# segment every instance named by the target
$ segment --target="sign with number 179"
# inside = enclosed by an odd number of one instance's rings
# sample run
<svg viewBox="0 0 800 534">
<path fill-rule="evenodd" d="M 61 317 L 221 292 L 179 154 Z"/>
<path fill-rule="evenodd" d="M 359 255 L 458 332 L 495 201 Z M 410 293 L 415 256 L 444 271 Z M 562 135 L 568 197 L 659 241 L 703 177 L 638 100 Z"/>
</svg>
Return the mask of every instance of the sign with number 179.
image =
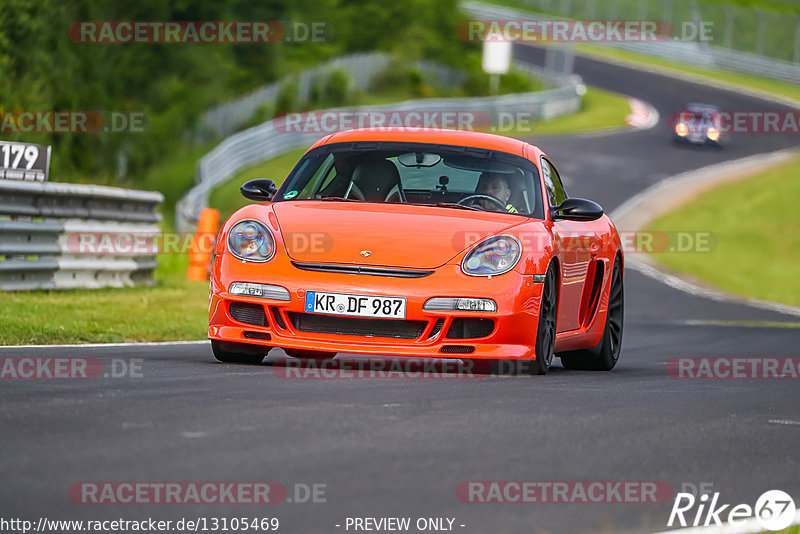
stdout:
<svg viewBox="0 0 800 534">
<path fill-rule="evenodd" d="M 50 156 L 50 147 L 48 146 L 26 143 L 6 141 L 0 141 L 0 179 L 9 179 L 25 181 L 35 181 L 42 182 L 48 180 Z"/>
</svg>

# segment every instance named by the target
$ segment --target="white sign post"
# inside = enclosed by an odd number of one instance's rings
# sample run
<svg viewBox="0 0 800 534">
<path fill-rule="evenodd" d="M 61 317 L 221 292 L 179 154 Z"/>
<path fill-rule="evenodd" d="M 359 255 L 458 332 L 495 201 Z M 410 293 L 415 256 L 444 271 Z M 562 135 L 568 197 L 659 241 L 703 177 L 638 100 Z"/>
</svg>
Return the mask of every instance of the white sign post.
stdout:
<svg viewBox="0 0 800 534">
<path fill-rule="evenodd" d="M 510 41 L 488 40 L 483 41 L 483 50 L 482 65 L 484 72 L 490 74 L 490 93 L 495 95 L 498 91 L 499 85 L 499 75 L 507 73 L 510 67 L 512 54 L 512 44 Z"/>
</svg>

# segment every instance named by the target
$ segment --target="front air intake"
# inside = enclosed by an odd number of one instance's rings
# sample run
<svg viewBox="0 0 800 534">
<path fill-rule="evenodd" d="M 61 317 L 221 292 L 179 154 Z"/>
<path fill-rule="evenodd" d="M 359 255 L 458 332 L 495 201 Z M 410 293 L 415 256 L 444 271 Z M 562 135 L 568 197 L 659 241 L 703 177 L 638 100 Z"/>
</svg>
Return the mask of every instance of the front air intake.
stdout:
<svg viewBox="0 0 800 534">
<path fill-rule="evenodd" d="M 486 337 L 491 334 L 494 329 L 494 320 L 487 318 L 465 317 L 458 317 L 453 319 L 452 323 L 447 332 L 446 337 L 450 339 L 466 339 Z"/>
<path fill-rule="evenodd" d="M 242 302 L 231 302 L 229 308 L 231 317 L 237 321 L 247 324 L 265 327 L 268 326 L 267 319 L 262 305 Z"/>
</svg>

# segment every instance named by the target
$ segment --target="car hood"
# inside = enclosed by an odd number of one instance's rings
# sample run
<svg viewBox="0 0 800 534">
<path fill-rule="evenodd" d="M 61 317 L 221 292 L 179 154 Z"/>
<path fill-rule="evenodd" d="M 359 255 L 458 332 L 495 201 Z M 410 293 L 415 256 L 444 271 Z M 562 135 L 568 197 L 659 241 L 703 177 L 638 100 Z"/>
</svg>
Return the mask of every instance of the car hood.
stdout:
<svg viewBox="0 0 800 534">
<path fill-rule="evenodd" d="M 386 204 L 343 202 L 301 201 L 282 201 L 272 205 L 289 255 L 295 261 L 319 263 L 336 263 L 429 269 L 443 265 L 467 247 L 488 236 L 527 220 L 516 215 L 404 204 Z"/>
</svg>

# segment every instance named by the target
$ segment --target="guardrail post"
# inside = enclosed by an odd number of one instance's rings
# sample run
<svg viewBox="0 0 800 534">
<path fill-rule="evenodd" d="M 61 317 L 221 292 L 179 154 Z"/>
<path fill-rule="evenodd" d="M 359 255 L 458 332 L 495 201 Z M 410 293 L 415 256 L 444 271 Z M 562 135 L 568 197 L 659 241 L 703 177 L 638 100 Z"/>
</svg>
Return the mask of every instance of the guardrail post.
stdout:
<svg viewBox="0 0 800 534">
<path fill-rule="evenodd" d="M 758 28 L 756 47 L 756 53 L 759 55 L 763 55 L 764 48 L 764 44 L 766 33 L 766 15 L 762 10 L 757 10 L 759 19 Z"/>
<path fill-rule="evenodd" d="M 800 63 L 800 17 L 795 17 L 795 28 L 794 43 L 793 62 L 796 64 Z"/>
</svg>

